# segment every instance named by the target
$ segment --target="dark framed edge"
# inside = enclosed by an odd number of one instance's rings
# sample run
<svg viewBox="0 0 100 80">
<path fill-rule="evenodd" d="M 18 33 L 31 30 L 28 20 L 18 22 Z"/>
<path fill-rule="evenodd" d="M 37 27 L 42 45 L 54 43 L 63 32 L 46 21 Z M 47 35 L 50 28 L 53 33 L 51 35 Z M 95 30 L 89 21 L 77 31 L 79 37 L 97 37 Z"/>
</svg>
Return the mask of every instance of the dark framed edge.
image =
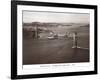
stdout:
<svg viewBox="0 0 100 80">
<path fill-rule="evenodd" d="M 52 77 L 65 76 L 69 76 L 82 75 L 97 74 L 97 6 L 95 5 L 86 5 L 76 4 L 72 4 L 56 3 L 41 2 L 25 1 L 11 1 L 11 79 L 16 79 L 31 78 L 37 78 L 48 77 Z M 95 26 L 94 33 L 95 37 L 94 38 L 94 54 L 95 52 L 94 59 L 94 67 L 95 67 L 94 71 L 90 71 L 78 72 L 73 72 L 57 73 L 43 74 L 39 74 L 31 75 L 33 74 L 29 75 L 17 75 L 17 5 L 32 5 L 43 6 L 58 7 L 63 7 L 67 8 L 65 7 L 73 8 L 77 8 L 90 9 L 94 9 L 94 16 L 95 16 L 94 20 L 95 18 L 94 23 L 95 23 L 94 26 Z"/>
</svg>

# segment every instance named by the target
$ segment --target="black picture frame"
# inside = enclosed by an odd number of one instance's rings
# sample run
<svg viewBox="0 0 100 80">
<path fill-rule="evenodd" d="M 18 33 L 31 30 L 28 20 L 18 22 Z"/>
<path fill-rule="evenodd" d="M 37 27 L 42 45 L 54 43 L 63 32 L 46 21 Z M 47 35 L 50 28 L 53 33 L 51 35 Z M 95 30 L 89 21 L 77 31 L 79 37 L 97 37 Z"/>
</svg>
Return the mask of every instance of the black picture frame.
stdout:
<svg viewBox="0 0 100 80">
<path fill-rule="evenodd" d="M 95 5 L 88 5 L 76 4 L 72 4 L 56 3 L 41 2 L 25 1 L 11 1 L 11 79 L 17 79 L 32 78 L 37 78 L 48 77 L 52 77 L 65 76 L 69 76 L 84 75 L 97 74 L 97 6 Z M 58 73 L 54 73 L 40 74 L 36 74 L 32 75 L 34 74 L 24 75 L 17 75 L 17 70 L 18 72 L 17 68 L 17 64 L 18 66 L 17 61 L 17 56 L 18 58 L 17 53 L 17 15 L 18 17 L 17 12 L 17 5 L 25 5 L 23 6 L 27 5 L 27 6 L 29 5 L 34 6 L 38 6 L 53 7 L 68 8 L 75 8 L 86 9 L 90 9 L 94 10 L 94 28 L 95 26 L 94 31 L 94 69 L 93 71 L 89 71 L 75 72 L 70 72 Z"/>
</svg>

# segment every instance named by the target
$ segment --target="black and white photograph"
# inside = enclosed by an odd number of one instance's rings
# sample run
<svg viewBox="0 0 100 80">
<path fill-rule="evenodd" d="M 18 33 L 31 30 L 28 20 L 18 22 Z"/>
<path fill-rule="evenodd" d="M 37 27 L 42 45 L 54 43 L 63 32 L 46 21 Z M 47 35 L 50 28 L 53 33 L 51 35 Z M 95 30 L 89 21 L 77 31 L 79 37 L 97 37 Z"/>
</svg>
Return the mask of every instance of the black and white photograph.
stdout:
<svg viewBox="0 0 100 80">
<path fill-rule="evenodd" d="M 51 12 L 33 11 L 24 11 L 22 12 L 23 18 L 23 65 L 38 64 L 43 64 L 60 63 L 68 63 L 89 62 L 89 40 L 90 18 L 90 14 L 88 13 L 77 13 L 65 12 L 59 13 L 61 12 Z"/>
</svg>

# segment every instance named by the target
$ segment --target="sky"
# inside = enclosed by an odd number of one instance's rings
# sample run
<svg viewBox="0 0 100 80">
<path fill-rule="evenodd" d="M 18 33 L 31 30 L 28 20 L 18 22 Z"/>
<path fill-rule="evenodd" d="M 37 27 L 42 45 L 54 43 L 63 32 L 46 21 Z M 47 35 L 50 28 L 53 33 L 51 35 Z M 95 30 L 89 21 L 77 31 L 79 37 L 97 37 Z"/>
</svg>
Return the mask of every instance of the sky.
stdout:
<svg viewBox="0 0 100 80">
<path fill-rule="evenodd" d="M 23 22 L 27 23 L 36 22 L 49 22 L 64 23 L 89 23 L 90 19 L 89 21 L 90 17 L 91 16 L 87 13 L 68 13 L 70 12 L 66 13 L 68 12 L 63 13 L 59 12 L 61 13 L 57 12 L 47 12 L 33 11 L 23 11 Z"/>
</svg>

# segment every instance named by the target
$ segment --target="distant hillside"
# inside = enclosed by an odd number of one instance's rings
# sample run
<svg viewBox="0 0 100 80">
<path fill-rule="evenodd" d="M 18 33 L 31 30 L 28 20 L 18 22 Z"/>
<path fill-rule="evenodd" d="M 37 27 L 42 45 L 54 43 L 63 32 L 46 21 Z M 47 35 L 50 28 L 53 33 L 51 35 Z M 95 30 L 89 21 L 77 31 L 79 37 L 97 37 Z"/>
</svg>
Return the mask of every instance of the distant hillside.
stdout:
<svg viewBox="0 0 100 80">
<path fill-rule="evenodd" d="M 85 27 L 89 27 L 89 24 L 81 23 L 51 23 L 39 22 L 34 22 L 30 23 L 23 23 L 23 26 L 28 26 L 26 27 L 30 26 L 35 27 L 35 26 L 42 27 L 57 27 L 61 26 L 64 27 L 62 26 L 70 27 L 74 25 L 76 26 Z"/>
</svg>

